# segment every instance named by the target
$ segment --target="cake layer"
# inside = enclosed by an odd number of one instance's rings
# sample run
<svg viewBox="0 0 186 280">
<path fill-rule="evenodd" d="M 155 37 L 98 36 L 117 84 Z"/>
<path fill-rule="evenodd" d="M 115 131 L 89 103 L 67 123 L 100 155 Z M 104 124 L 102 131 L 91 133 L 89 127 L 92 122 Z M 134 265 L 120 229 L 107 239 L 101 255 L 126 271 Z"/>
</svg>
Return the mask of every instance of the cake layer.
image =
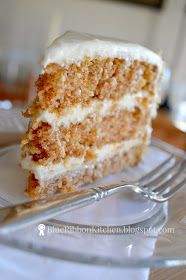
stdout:
<svg viewBox="0 0 186 280">
<path fill-rule="evenodd" d="M 35 178 L 34 174 L 30 174 L 28 185 L 26 192 L 29 196 L 36 198 L 50 193 L 63 192 L 67 192 L 71 191 L 75 188 L 86 183 L 89 183 L 97 179 L 99 179 L 109 174 L 113 174 L 122 170 L 127 167 L 135 166 L 141 159 L 145 149 L 146 149 L 147 143 L 148 142 L 144 141 L 142 143 L 135 146 L 132 146 L 126 150 L 117 154 L 107 157 L 102 160 L 96 161 L 92 164 L 88 165 L 84 165 L 76 169 L 71 170 L 65 173 L 59 172 L 59 176 L 54 177 L 48 180 L 46 179 L 42 184 Z"/>
<path fill-rule="evenodd" d="M 54 64 L 49 64 L 42 75 L 41 74 L 36 83 L 38 94 L 34 101 L 25 113 L 25 116 L 32 117 L 37 117 L 47 110 L 47 112 L 59 114 L 64 116 L 66 114 L 66 110 L 79 104 L 82 108 L 90 105 L 90 102 L 97 100 L 117 100 L 125 95 L 129 93 L 134 95 L 140 91 L 146 91 L 149 95 L 151 94 L 156 96 L 158 89 L 157 82 L 159 74 L 157 67 L 153 65 L 143 63 L 139 61 L 133 61 L 128 67 L 125 61 L 116 58 L 112 59 L 106 59 L 96 58 L 92 60 L 90 58 L 86 58 L 82 61 L 80 66 L 73 64 L 63 68 L 61 66 Z"/>
<path fill-rule="evenodd" d="M 143 47 L 136 44 L 132 44 L 126 41 L 119 40 L 100 36 L 96 36 L 84 33 L 80 33 L 72 31 L 68 31 L 63 35 L 55 40 L 47 50 L 42 63 L 44 68 L 51 63 L 56 63 L 63 66 L 64 65 L 75 63 L 80 64 L 84 57 L 88 56 L 92 58 L 99 56 L 103 58 L 109 57 L 110 58 L 116 58 L 125 59 L 129 63 L 134 60 L 140 60 L 144 62 L 156 65 L 160 68 L 160 72 L 162 68 L 162 61 L 161 57 L 157 54 Z"/>
<path fill-rule="evenodd" d="M 48 180 L 55 177 L 60 175 L 61 173 L 65 173 L 69 171 L 69 170 L 73 170 L 82 167 L 80 166 L 91 164 L 91 162 L 86 162 L 84 156 L 80 157 L 76 157 L 72 156 L 67 159 L 66 160 L 56 164 L 52 163 L 51 163 L 47 165 L 43 165 L 37 164 L 34 162 L 28 157 L 23 160 L 22 163 L 23 168 L 26 169 L 30 170 L 35 176 L 35 178 L 41 181 Z M 124 152 L 122 151 L 127 151 L 133 147 L 142 144 L 142 139 L 144 138 L 139 138 L 135 139 L 135 138 L 130 140 L 112 144 L 107 144 L 103 146 L 101 147 L 103 148 L 94 149 L 95 157 L 94 161 L 101 161 L 112 156 L 117 153 Z"/>
<path fill-rule="evenodd" d="M 117 110 L 110 111 L 109 115 L 100 118 L 100 115 L 90 115 L 80 123 L 72 124 L 67 128 L 62 125 L 56 129 L 47 123 L 42 123 L 35 129 L 30 128 L 25 137 L 25 139 L 22 143 L 24 144 L 22 148 L 23 154 L 31 156 L 32 160 L 41 164 L 57 163 L 69 157 L 69 156 L 80 157 L 84 156 L 87 162 L 95 157 L 94 148 L 100 148 L 106 144 L 117 143 L 125 140 L 129 140 L 132 138 L 139 137 L 146 132 L 150 124 L 151 116 L 151 111 L 148 106 L 143 105 L 143 100 L 140 108 L 136 107 L 131 111 L 125 110 Z"/>
</svg>

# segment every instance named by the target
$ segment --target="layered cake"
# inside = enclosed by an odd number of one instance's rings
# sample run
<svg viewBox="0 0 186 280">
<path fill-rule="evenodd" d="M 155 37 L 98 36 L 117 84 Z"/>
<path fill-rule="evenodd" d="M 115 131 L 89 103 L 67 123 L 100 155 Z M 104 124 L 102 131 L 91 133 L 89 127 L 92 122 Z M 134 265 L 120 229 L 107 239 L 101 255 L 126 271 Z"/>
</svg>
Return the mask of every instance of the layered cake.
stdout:
<svg viewBox="0 0 186 280">
<path fill-rule="evenodd" d="M 28 129 L 22 140 L 22 167 L 30 172 L 26 189 L 26 193 L 34 198 L 56 192 L 69 192 L 83 184 L 91 182 L 106 175 L 118 172 L 127 167 L 136 165 L 141 159 L 149 143 L 151 134 L 151 119 L 155 117 L 159 98 L 159 88 L 158 83 L 161 76 L 163 62 L 159 55 L 141 46 L 118 40 L 74 32 L 68 32 L 55 40 L 45 53 L 43 61 L 43 69 L 36 82 L 37 94 L 34 100 L 24 114 L 25 117 L 29 117 L 30 121 Z"/>
</svg>

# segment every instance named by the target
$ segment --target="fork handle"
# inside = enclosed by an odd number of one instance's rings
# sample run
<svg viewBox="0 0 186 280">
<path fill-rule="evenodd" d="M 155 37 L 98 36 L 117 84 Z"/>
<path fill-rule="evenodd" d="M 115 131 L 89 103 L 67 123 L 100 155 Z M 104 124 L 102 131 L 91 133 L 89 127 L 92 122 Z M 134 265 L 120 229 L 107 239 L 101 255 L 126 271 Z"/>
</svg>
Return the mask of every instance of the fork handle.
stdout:
<svg viewBox="0 0 186 280">
<path fill-rule="evenodd" d="M 35 223 L 40 222 L 53 217 L 59 214 L 63 213 L 82 207 L 92 204 L 97 201 L 117 193 L 121 191 L 121 189 L 129 187 L 133 187 L 133 185 L 128 184 L 121 182 L 123 183 L 106 186 L 87 189 L 84 189 L 70 193 L 62 194 L 62 193 L 51 195 L 41 199 L 31 201 L 20 204 L 7 207 L 0 209 L 0 233 L 4 233 L 6 234 L 10 232 Z"/>
</svg>

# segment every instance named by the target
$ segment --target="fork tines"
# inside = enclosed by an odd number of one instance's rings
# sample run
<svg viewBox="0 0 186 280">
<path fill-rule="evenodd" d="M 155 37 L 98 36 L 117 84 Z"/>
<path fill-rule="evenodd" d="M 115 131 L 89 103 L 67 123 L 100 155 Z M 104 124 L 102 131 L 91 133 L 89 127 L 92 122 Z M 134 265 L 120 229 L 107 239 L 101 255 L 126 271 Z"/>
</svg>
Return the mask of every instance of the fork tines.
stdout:
<svg viewBox="0 0 186 280">
<path fill-rule="evenodd" d="M 144 176 L 138 181 L 138 185 L 139 185 L 144 188 L 145 192 L 147 192 L 147 196 L 152 200 L 159 201 L 157 202 L 162 202 L 167 200 L 173 196 L 175 192 L 176 192 L 182 187 L 186 184 L 186 159 L 176 160 L 176 158 L 172 155 L 169 157 L 154 169 Z"/>
</svg>

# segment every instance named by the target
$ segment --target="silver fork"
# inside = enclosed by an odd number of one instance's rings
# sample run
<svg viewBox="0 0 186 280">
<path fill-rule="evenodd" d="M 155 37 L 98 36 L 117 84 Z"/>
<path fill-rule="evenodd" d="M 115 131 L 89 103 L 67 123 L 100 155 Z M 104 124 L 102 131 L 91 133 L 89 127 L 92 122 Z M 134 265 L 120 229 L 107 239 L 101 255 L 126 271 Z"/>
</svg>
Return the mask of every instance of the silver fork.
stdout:
<svg viewBox="0 0 186 280">
<path fill-rule="evenodd" d="M 186 184 L 186 159 L 178 160 L 176 161 L 174 156 L 170 156 L 158 166 L 137 181 L 128 183 L 122 180 L 120 183 L 100 187 L 85 189 L 70 193 L 53 195 L 45 198 L 3 208 L 0 209 L 0 233 L 7 233 L 25 226 L 51 218 L 59 214 L 63 213 L 85 206 L 92 204 L 95 202 L 125 190 L 125 189 L 129 189 L 141 195 L 147 199 L 157 202 L 164 202 L 168 200 L 182 187 Z M 184 175 L 179 182 L 175 181 L 182 175 Z"/>
</svg>

